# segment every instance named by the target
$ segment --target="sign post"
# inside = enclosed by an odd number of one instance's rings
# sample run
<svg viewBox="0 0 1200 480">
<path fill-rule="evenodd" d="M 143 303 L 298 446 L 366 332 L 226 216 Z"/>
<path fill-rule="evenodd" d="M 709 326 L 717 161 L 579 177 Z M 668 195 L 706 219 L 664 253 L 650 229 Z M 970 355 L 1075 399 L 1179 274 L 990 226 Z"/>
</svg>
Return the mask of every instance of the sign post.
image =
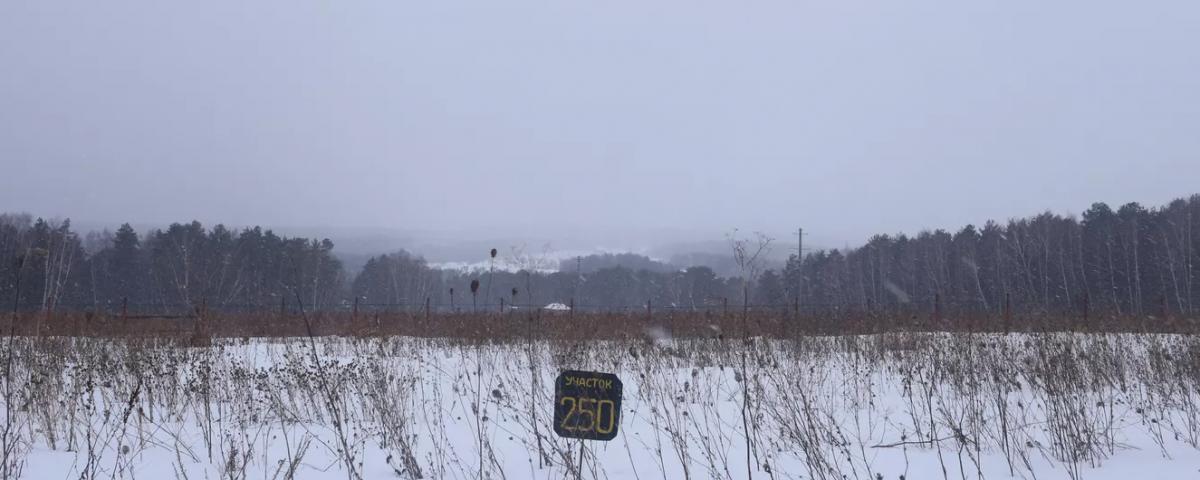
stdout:
<svg viewBox="0 0 1200 480">
<path fill-rule="evenodd" d="M 620 411 L 623 386 L 617 375 L 605 373 L 568 370 L 560 374 L 555 383 L 554 431 L 561 437 L 607 441 L 615 439 L 620 423 Z"/>
</svg>

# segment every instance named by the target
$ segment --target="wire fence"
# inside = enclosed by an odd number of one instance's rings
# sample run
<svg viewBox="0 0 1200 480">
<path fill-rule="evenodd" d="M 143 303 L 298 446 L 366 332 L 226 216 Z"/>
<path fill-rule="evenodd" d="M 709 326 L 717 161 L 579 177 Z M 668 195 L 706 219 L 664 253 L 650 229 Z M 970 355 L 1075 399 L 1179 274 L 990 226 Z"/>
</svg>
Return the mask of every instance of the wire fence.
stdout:
<svg viewBox="0 0 1200 480">
<path fill-rule="evenodd" d="M 677 337 L 761 336 L 783 338 L 798 335 L 830 335 L 912 331 L 1076 331 L 1200 333 L 1200 321 L 1191 315 L 1168 311 L 1161 301 L 1162 312 L 1112 312 L 1091 310 L 1087 299 L 1055 308 L 1017 302 L 1008 294 L 1000 304 L 989 309 L 943 301 L 941 294 L 928 298 L 893 304 L 851 304 L 838 302 L 742 303 L 733 298 L 707 298 L 694 304 L 659 303 L 653 298 L 637 303 L 615 304 L 580 302 L 571 297 L 559 302 L 487 302 L 440 302 L 429 296 L 420 301 L 370 302 L 357 298 L 312 305 L 299 298 L 277 297 L 278 304 L 214 302 L 203 299 L 192 303 L 120 301 L 94 302 L 20 302 L 6 327 L 14 335 L 112 336 L 186 338 L 200 346 L 213 337 L 282 337 L 312 335 L 395 335 L 451 338 L 469 341 L 491 341 L 534 337 L 537 330 L 552 338 L 578 340 L 650 335 L 663 331 Z"/>
<path fill-rule="evenodd" d="M 785 308 L 783 304 L 761 305 L 730 305 L 726 308 L 627 306 L 623 308 L 556 310 L 534 305 L 506 305 L 506 309 L 434 308 L 432 301 L 425 309 L 413 304 L 359 304 L 357 309 L 286 309 L 264 309 L 257 305 L 243 312 L 212 310 L 203 305 L 172 312 L 171 305 L 156 305 L 153 313 L 135 311 L 99 312 L 91 310 L 49 309 L 7 316 L 3 334 L 34 336 L 161 338 L 201 346 L 210 344 L 212 338 L 287 337 L 316 335 L 433 337 L 466 342 L 523 341 L 539 339 L 577 341 L 616 339 L 706 338 L 717 340 L 742 337 L 792 338 L 804 335 L 837 335 L 916 331 L 975 332 L 1027 332 L 1044 331 L 1200 333 L 1200 321 L 1185 316 L 1067 315 L 1004 312 L 954 316 L 937 311 L 860 311 L 838 308 L 828 310 Z"/>
<path fill-rule="evenodd" d="M 574 299 L 538 303 L 500 301 L 484 303 L 458 302 L 439 302 L 429 298 L 420 301 L 374 302 L 347 300 L 314 305 L 281 298 L 277 304 L 251 303 L 217 303 L 204 300 L 192 303 L 166 302 L 138 302 L 125 300 L 114 302 L 69 302 L 50 304 L 28 302 L 16 304 L 16 311 L 23 313 L 50 312 L 78 312 L 114 316 L 169 317 L 192 316 L 199 312 L 231 314 L 277 313 L 290 315 L 302 312 L 383 314 L 398 313 L 435 315 L 525 311 L 533 311 L 629 314 L 647 314 L 685 312 L 727 313 L 744 311 L 781 313 L 795 315 L 918 315 L 951 316 L 1028 314 L 1087 317 L 1117 313 L 1090 308 L 1086 301 L 1075 304 L 1049 307 L 1038 304 L 1021 304 L 1010 299 L 997 306 L 982 309 L 978 304 L 963 305 L 952 302 L 943 302 L 939 299 L 892 304 L 852 304 L 837 302 L 815 302 L 741 303 L 738 299 L 722 298 L 684 304 L 667 302 L 657 303 L 652 300 L 635 304 L 576 303 Z M 1187 313 L 1170 311 L 1165 304 L 1141 314 L 1149 316 L 1167 316 Z"/>
</svg>

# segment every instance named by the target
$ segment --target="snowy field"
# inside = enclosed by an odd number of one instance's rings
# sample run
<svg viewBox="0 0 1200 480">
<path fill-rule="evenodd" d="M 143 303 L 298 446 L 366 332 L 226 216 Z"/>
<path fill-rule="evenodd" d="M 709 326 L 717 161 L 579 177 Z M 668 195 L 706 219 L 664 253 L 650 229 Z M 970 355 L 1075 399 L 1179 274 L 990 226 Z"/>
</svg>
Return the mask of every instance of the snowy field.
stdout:
<svg viewBox="0 0 1200 480">
<path fill-rule="evenodd" d="M 1045 334 L 898 334 L 793 340 L 658 340 L 641 342 L 568 344 L 547 342 L 477 345 L 413 338 L 222 341 L 209 348 L 188 348 L 165 343 L 72 339 L 15 339 L 4 355 L 10 380 L 4 383 L 3 478 L 56 479 L 131 478 L 154 479 L 556 478 L 641 479 L 889 479 L 1038 478 L 1126 479 L 1153 473 L 1161 478 L 1200 478 L 1200 340 L 1184 336 Z M 567 440 L 552 433 L 553 382 L 561 368 L 615 372 L 625 384 L 619 435 L 611 442 Z"/>
</svg>

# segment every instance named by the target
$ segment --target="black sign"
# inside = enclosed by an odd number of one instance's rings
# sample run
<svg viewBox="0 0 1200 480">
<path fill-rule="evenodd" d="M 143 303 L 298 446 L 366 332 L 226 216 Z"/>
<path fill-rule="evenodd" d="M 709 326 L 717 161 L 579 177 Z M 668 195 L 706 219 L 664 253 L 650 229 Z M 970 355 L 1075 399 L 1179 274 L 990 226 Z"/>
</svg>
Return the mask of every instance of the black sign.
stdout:
<svg viewBox="0 0 1200 480">
<path fill-rule="evenodd" d="M 620 422 L 620 412 L 623 387 L 621 381 L 614 374 L 580 371 L 564 371 L 558 376 L 555 386 L 555 401 L 554 430 L 560 436 L 564 437 L 607 441 L 615 438 Z"/>
</svg>

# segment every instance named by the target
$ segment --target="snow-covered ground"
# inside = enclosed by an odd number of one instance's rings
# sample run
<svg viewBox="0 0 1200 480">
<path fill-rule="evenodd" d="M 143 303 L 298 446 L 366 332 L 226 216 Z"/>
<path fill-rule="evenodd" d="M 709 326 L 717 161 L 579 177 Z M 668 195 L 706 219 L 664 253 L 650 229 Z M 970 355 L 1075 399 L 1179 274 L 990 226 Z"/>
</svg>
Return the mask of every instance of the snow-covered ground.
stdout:
<svg viewBox="0 0 1200 480">
<path fill-rule="evenodd" d="M 1200 478 L 1200 342 L 1190 337 L 1138 335 L 997 335 L 903 334 L 775 340 L 673 340 L 661 334 L 651 341 L 618 343 L 473 345 L 413 338 L 226 341 L 207 348 L 70 339 L 16 340 L 11 383 L 5 383 L 4 476 L 37 479 L 118 478 L 314 478 L 577 478 L 638 479 L 727 478 L 798 479 L 1059 478 L 1124 479 L 1151 473 L 1164 478 Z M 553 380 L 562 368 L 615 372 L 625 384 L 619 435 L 611 442 L 582 442 L 553 435 Z"/>
</svg>

